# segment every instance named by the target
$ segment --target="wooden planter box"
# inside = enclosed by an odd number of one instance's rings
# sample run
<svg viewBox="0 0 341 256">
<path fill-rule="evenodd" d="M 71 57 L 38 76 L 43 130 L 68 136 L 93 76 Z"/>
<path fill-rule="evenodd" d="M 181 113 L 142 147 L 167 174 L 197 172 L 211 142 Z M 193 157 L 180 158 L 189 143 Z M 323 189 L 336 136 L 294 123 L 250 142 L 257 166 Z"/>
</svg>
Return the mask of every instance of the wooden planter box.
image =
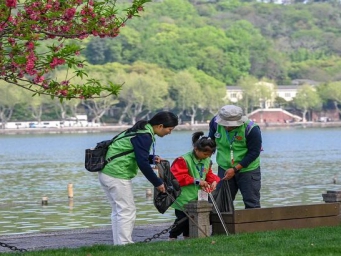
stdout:
<svg viewBox="0 0 341 256">
<path fill-rule="evenodd" d="M 340 221 L 339 216 L 339 211 L 340 203 L 324 203 L 322 204 L 304 205 L 264 208 L 254 209 L 236 210 L 234 214 L 222 213 L 223 218 L 226 224 L 229 233 L 232 234 L 273 230 L 288 229 L 309 228 L 323 226 L 334 226 L 339 225 Z M 211 212 L 210 219 L 212 226 L 212 235 L 222 234 L 226 234 L 218 216 L 216 213 Z"/>
</svg>

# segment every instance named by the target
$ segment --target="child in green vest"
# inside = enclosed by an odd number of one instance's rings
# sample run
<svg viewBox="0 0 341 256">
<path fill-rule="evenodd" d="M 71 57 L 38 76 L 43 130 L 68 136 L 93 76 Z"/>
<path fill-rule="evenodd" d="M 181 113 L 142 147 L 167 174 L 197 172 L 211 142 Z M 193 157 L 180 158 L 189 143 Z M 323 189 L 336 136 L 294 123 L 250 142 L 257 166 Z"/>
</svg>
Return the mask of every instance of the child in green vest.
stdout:
<svg viewBox="0 0 341 256">
<path fill-rule="evenodd" d="M 216 189 L 217 184 L 221 179 L 211 171 L 211 160 L 210 158 L 216 149 L 216 145 L 215 141 L 208 137 L 202 136 L 205 134 L 201 131 L 199 132 L 195 132 L 192 137 L 193 150 L 175 159 L 171 167 L 171 171 L 180 184 L 182 190 L 181 195 L 177 198 L 175 203 L 172 206 L 175 210 L 176 219 L 174 223 L 176 225 L 170 232 L 169 240 L 177 239 L 178 236 L 182 234 L 184 238 L 189 238 L 189 223 L 188 219 L 184 221 L 178 222 L 182 219 L 187 217 L 183 210 L 185 205 L 191 201 L 198 200 L 198 190 L 212 191 Z"/>
</svg>

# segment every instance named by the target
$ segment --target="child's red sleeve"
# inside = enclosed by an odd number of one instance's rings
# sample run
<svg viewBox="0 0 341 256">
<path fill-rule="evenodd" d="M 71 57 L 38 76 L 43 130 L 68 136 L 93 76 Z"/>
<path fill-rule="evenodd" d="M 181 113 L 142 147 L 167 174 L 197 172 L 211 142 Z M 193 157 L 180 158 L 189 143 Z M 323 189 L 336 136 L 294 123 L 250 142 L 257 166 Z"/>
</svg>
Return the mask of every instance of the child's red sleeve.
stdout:
<svg viewBox="0 0 341 256">
<path fill-rule="evenodd" d="M 194 184 L 194 179 L 189 173 L 188 168 L 186 162 L 183 157 L 179 157 L 173 161 L 171 168 L 171 171 L 176 179 L 177 179 L 180 185 L 181 186 L 185 186 L 189 185 Z"/>
<path fill-rule="evenodd" d="M 214 182 L 215 180 L 218 183 L 220 180 L 219 176 L 217 176 L 217 175 L 213 173 L 212 169 L 209 169 L 209 170 L 206 176 L 206 181 L 210 184 Z"/>
</svg>

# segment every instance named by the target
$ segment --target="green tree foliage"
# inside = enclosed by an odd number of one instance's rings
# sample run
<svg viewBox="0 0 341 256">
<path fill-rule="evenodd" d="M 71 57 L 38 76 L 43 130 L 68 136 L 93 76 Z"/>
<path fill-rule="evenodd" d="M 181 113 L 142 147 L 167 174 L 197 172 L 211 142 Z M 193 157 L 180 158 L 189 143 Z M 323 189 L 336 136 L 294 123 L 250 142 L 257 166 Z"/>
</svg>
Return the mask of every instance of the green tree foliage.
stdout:
<svg viewBox="0 0 341 256">
<path fill-rule="evenodd" d="M 337 109 L 340 115 L 341 113 L 341 112 L 338 106 L 340 103 L 341 105 L 341 83 L 339 80 L 338 82 L 334 82 L 320 85 L 318 88 L 318 90 L 319 94 L 324 101 L 330 100 L 333 102 L 335 109 Z"/>
<path fill-rule="evenodd" d="M 89 63 L 94 64 L 104 64 L 112 60 L 114 60 L 110 58 L 111 52 L 106 40 L 95 38 L 91 40 L 87 46 L 86 50 L 85 55 Z"/>
<path fill-rule="evenodd" d="M 192 68 L 191 67 L 188 71 L 193 75 L 195 80 L 200 86 L 202 93 L 203 91 L 202 97 L 200 100 L 200 105 L 203 111 L 208 111 L 211 115 L 215 115 L 224 103 L 223 99 L 226 94 L 226 88 L 225 84 L 218 80 L 208 75 L 203 71 Z"/>
<path fill-rule="evenodd" d="M 153 16 L 160 17 L 168 17 L 179 23 L 182 22 L 186 21 L 190 21 L 193 17 L 197 15 L 197 13 L 195 8 L 189 1 L 185 0 L 165 0 L 160 3 L 157 3 L 148 10 L 147 14 L 153 13 L 152 14 Z"/>
<path fill-rule="evenodd" d="M 252 76 L 248 76 L 240 79 L 238 81 L 237 85 L 241 87 L 243 92 L 242 98 L 242 102 L 237 102 L 243 107 L 244 111 L 246 114 L 253 111 L 254 106 L 260 105 L 259 104 L 259 98 L 257 98 L 257 90 L 256 83 L 258 82 L 257 78 L 256 78 Z"/>
<path fill-rule="evenodd" d="M 196 81 L 193 75 L 187 71 L 181 71 L 176 74 L 171 82 L 170 86 L 175 92 L 175 97 L 174 99 L 178 105 L 176 106 L 179 111 L 178 115 L 183 117 L 187 115 L 191 117 L 191 124 L 194 124 L 195 117 L 199 108 L 202 108 L 203 106 L 201 102 L 204 96 L 200 86 Z"/>
<path fill-rule="evenodd" d="M 124 104 L 122 113 L 119 119 L 121 125 L 126 118 L 130 118 L 130 123 L 134 124 L 137 120 L 146 117 L 150 113 L 163 108 L 165 106 L 164 101 L 167 97 L 168 91 L 168 85 L 162 72 L 161 69 L 154 66 L 154 69 L 150 69 L 142 63 L 137 63 L 134 66 L 120 71 L 116 77 L 120 81 L 124 81 L 121 92 L 118 99 Z"/>
<path fill-rule="evenodd" d="M 246 113 L 252 111 L 254 107 L 259 106 L 259 97 L 263 98 L 263 102 L 271 96 L 264 96 L 266 91 L 258 82 L 264 79 L 280 85 L 291 84 L 292 79 L 310 79 L 328 84 L 340 80 L 341 74 L 341 16 L 340 5 L 331 2 L 317 3 L 312 1 L 307 4 L 298 3 L 294 1 L 286 5 L 270 4 L 257 1 L 222 0 L 164 0 L 148 2 L 140 19 L 131 19 L 115 39 L 103 38 L 89 39 L 75 43 L 78 48 L 85 48 L 81 55 L 86 58 L 85 64 L 91 64 L 83 70 L 89 75 L 77 80 L 79 84 L 89 81 L 95 82 L 99 78 L 104 80 L 104 87 L 115 83 L 116 93 L 120 90 L 122 94 L 115 103 L 115 120 L 132 123 L 159 109 L 167 109 L 182 113 L 182 119 L 192 120 L 215 113 L 223 103 L 225 85 L 240 85 L 243 89 L 243 101 L 237 103 L 243 106 Z M 59 69 L 49 74 L 50 78 L 67 83 L 66 75 L 70 75 L 74 70 Z M 154 93 L 158 100 L 153 103 L 143 96 L 145 92 Z M 72 115 L 71 107 L 65 106 L 58 110 L 59 115 L 66 116 L 66 111 Z M 189 96 L 187 100 L 195 102 L 195 109 L 184 100 L 182 93 Z M 201 99 L 192 99 L 193 93 L 188 95 L 195 87 L 195 96 Z M 45 50 L 49 48 L 43 42 L 39 47 Z M 131 1 L 123 0 L 124 5 L 129 6 Z M 156 94 L 157 88 L 162 88 L 160 94 Z M 183 89 L 179 86 L 188 87 Z"/>
<path fill-rule="evenodd" d="M 123 64 L 132 64 L 136 61 L 143 61 L 156 64 L 164 68 L 177 71 L 193 68 L 203 71 L 210 76 L 226 84 L 234 84 L 242 77 L 252 75 L 260 79 L 264 77 L 273 80 L 278 84 L 290 84 L 290 80 L 298 78 L 325 81 L 337 79 L 339 71 L 341 36 L 340 22 L 341 18 L 339 8 L 329 3 L 298 4 L 284 5 L 268 4 L 255 1 L 211 1 L 165 0 L 161 2 L 151 3 L 141 19 L 132 21 L 130 26 L 123 30 L 118 38 L 106 41 L 105 46 L 111 49 L 105 58 L 106 62 L 119 62 Z M 99 47 L 103 52 L 96 57 L 103 60 L 104 48 Z M 319 65 L 322 61 L 327 61 L 328 65 Z"/>
<path fill-rule="evenodd" d="M 23 97 L 22 91 L 17 86 L 10 84 L 7 83 L 3 81 L 0 81 L 0 117 L 1 127 L 4 128 L 6 123 L 11 119 L 14 110 L 17 105 L 24 102 Z"/>
<path fill-rule="evenodd" d="M 322 105 L 322 100 L 316 90 L 316 89 L 309 85 L 302 85 L 299 89 L 294 100 L 294 105 L 303 112 L 302 113 L 303 122 L 306 122 L 307 118 L 306 116 L 308 111 L 311 110 L 317 110 L 321 109 Z"/>
</svg>

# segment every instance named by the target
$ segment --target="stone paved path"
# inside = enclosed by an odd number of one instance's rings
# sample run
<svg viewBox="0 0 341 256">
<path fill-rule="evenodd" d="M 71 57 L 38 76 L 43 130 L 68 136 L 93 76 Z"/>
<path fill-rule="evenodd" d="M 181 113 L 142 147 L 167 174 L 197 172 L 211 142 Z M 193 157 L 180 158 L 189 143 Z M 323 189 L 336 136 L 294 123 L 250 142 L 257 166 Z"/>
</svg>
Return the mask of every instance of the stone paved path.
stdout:
<svg viewBox="0 0 341 256">
<path fill-rule="evenodd" d="M 14 246 L 21 249 L 22 248 L 31 251 L 49 249 L 54 249 L 66 247 L 69 248 L 76 248 L 84 246 L 91 246 L 97 244 L 112 244 L 112 237 L 111 226 L 93 229 L 76 229 L 64 231 L 59 231 L 42 233 L 38 233 L 18 235 L 10 235 L 8 236 L 4 235 L 0 236 L 0 243 L 5 243 L 11 246 Z M 143 242 L 146 238 L 150 238 L 155 234 L 159 233 L 163 230 L 170 227 L 172 223 L 166 223 L 162 224 L 158 224 L 139 226 L 135 226 L 133 233 L 133 242 Z M 164 241 L 168 239 L 168 234 L 163 234 L 158 238 L 151 241 Z M 10 248 L 0 246 L 0 253 L 5 252 L 11 252 Z"/>
</svg>

